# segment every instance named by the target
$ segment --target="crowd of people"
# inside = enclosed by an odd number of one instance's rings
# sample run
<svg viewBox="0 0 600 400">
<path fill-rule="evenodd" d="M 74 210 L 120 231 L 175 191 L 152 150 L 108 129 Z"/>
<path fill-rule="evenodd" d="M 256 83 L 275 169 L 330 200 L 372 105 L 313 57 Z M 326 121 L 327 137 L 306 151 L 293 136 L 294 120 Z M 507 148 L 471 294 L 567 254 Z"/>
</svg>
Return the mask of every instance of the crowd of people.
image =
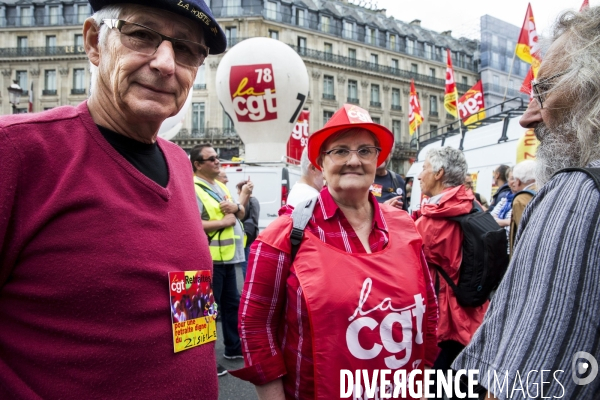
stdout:
<svg viewBox="0 0 600 400">
<path fill-rule="evenodd" d="M 446 146 L 429 151 L 417 180 L 425 197 L 418 210 L 408 214 L 412 183 L 388 168 L 394 150 L 394 135 L 357 105 L 344 104 L 321 129 L 310 135 L 301 160 L 301 174 L 278 218 L 259 233 L 260 201 L 253 196 L 254 183 L 248 179 L 237 183 L 234 199 L 216 150 L 209 144 L 196 145 L 188 155 L 179 147 L 158 137 L 159 125 L 182 108 L 197 71 L 209 54 L 220 54 L 226 50 L 226 37 L 204 0 L 171 0 L 123 3 L 117 0 L 89 0 L 95 13 L 84 22 L 83 37 L 93 76 L 91 98 L 77 106 L 65 106 L 39 113 L 1 117 L 0 127 L 0 398 L 218 398 L 218 378 L 228 372 L 218 364 L 214 340 L 176 352 L 173 325 L 219 313 L 226 359 L 243 359 L 245 367 L 229 373 L 255 385 L 259 400 L 340 398 L 341 371 L 436 370 L 436 374 L 465 369 L 504 376 L 511 382 L 530 371 L 567 371 L 563 379 L 521 380 L 529 397 L 593 399 L 600 395 L 600 379 L 594 380 L 600 356 L 600 287 L 599 282 L 600 246 L 600 6 L 560 16 L 533 87 L 533 98 L 521 120 L 523 128 L 532 128 L 540 142 L 536 160 L 498 166 L 493 173 L 497 189 L 488 203 L 476 190 L 463 152 Z M 489 294 L 470 303 L 464 291 L 467 272 L 480 266 L 467 217 L 481 221 L 503 245 L 485 249 L 485 256 L 506 259 L 506 273 Z M 210 280 L 205 293 L 185 294 L 185 282 L 167 281 L 172 271 L 186 271 Z M 513 396 L 480 379 L 479 393 L 487 398 L 507 399 Z M 585 376 L 575 366 L 583 356 L 596 371 Z M 239 268 L 245 280 L 241 297 L 236 282 Z M 183 370 L 187 371 L 184 385 L 174 383 Z M 367 390 L 356 383 L 354 397 Z"/>
</svg>

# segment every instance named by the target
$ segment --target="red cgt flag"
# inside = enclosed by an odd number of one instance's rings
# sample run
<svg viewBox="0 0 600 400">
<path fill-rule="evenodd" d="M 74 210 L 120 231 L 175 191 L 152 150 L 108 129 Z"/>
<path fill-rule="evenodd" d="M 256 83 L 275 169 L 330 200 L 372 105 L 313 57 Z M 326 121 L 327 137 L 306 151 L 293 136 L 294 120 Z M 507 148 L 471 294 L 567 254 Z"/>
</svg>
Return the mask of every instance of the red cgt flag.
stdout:
<svg viewBox="0 0 600 400">
<path fill-rule="evenodd" d="M 448 113 L 454 116 L 454 117 L 458 117 L 458 94 L 454 77 L 450 50 L 447 48 L 447 61 L 446 78 L 445 85 L 444 106 Z"/>
<path fill-rule="evenodd" d="M 482 81 L 480 80 L 459 99 L 459 107 L 460 117 L 463 121 L 464 125 L 468 125 L 486 117 Z"/>
<path fill-rule="evenodd" d="M 584 0 L 582 5 L 579 11 L 581 12 L 582 11 L 586 8 L 589 8 L 589 0 Z"/>
<path fill-rule="evenodd" d="M 409 101 L 409 132 L 411 136 L 414 134 L 417 129 L 423 122 L 423 118 L 417 94 L 413 80 L 411 78 L 411 85 Z"/>
<path fill-rule="evenodd" d="M 541 55 L 535 23 L 530 3 L 528 6 L 524 22 L 520 34 L 516 49 L 516 55 L 522 60 L 530 64 L 533 70 L 533 78 L 537 77 L 537 73 L 541 62 Z"/>
</svg>

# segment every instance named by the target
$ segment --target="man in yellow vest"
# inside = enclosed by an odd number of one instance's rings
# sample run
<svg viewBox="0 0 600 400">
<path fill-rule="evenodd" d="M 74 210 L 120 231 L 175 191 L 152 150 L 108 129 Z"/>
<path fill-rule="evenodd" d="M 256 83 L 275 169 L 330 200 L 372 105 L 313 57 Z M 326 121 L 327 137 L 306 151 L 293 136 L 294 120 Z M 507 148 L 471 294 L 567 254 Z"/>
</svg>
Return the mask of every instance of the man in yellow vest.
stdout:
<svg viewBox="0 0 600 400">
<path fill-rule="evenodd" d="M 220 163 L 217 153 L 210 144 L 201 144 L 194 147 L 190 153 L 190 160 L 193 165 L 195 190 L 202 220 L 203 229 L 208 237 L 210 251 L 213 262 L 213 294 L 222 318 L 222 329 L 225 348 L 224 355 L 226 359 L 243 358 L 240 340 L 237 328 L 238 322 L 239 293 L 237 288 L 236 275 L 236 267 L 245 260 L 243 240 L 244 232 L 241 221 L 246 213 L 243 206 L 247 200 L 247 191 L 242 190 L 238 204 L 234 202 L 227 187 L 216 179 L 220 172 Z M 218 376 L 224 375 L 227 371 L 218 364 Z"/>
</svg>

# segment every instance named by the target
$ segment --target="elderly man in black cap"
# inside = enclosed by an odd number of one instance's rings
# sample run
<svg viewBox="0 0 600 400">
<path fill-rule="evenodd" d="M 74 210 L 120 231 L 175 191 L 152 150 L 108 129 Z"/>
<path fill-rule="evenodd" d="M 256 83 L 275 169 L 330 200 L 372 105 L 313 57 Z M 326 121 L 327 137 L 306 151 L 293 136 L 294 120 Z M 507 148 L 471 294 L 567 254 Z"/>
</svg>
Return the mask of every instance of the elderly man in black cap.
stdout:
<svg viewBox="0 0 600 400">
<path fill-rule="evenodd" d="M 187 277 L 208 277 L 213 269 L 195 198 L 192 173 L 184 150 L 156 136 L 163 121 L 181 110 L 192 86 L 198 68 L 209 54 L 222 53 L 226 47 L 226 37 L 203 0 L 92 1 L 95 14 L 86 20 L 83 28 L 85 48 L 92 66 L 93 80 L 91 97 L 80 105 L 60 107 L 40 113 L 0 118 L 0 322 L 0 398 L 218 398 L 218 393 L 213 330 L 203 337 L 178 341 L 171 322 L 172 306 L 178 300 L 187 309 L 194 306 L 181 292 L 193 287 Z M 178 322 L 178 334 L 189 333 L 190 320 Z"/>
</svg>

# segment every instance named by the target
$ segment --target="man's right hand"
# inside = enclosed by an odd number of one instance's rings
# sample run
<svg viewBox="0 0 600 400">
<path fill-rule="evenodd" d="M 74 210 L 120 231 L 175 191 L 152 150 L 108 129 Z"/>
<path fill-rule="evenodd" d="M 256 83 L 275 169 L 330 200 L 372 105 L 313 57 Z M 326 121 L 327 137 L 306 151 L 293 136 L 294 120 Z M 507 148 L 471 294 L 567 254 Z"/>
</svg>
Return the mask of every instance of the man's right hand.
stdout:
<svg viewBox="0 0 600 400">
<path fill-rule="evenodd" d="M 234 226 L 236 224 L 236 220 L 237 220 L 234 214 L 226 214 L 222 220 L 221 221 L 223 225 L 224 229 L 226 227 Z"/>
</svg>

